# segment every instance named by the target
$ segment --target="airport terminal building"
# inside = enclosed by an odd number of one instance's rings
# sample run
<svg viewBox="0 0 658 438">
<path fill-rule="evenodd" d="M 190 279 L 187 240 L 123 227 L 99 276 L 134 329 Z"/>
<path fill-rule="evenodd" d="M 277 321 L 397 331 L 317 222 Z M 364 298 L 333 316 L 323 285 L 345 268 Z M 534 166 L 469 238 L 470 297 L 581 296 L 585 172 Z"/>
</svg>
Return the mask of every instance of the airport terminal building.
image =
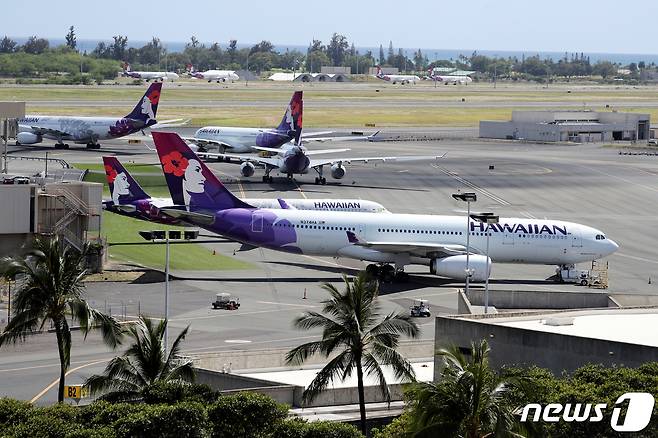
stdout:
<svg viewBox="0 0 658 438">
<path fill-rule="evenodd" d="M 650 114 L 611 112 L 579 111 L 512 111 L 512 121 L 480 121 L 479 136 L 483 138 L 536 141 L 543 142 L 580 142 L 635 141 L 645 141 L 649 139 Z"/>
</svg>

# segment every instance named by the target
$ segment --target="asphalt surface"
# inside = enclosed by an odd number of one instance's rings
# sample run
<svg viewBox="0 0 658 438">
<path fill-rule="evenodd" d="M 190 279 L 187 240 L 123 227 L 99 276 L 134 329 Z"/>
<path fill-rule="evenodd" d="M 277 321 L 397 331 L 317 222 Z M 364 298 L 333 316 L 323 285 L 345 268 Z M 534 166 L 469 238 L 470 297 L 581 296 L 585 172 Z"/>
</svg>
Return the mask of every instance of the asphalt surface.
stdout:
<svg viewBox="0 0 658 438">
<path fill-rule="evenodd" d="M 658 234 L 654 232 L 658 208 L 658 157 L 619 155 L 619 150 L 598 145 L 545 145 L 467 140 L 446 140 L 423 142 L 347 143 L 323 143 L 321 148 L 348 147 L 347 156 L 418 154 L 447 154 L 436 163 L 351 165 L 343 181 L 329 179 L 326 187 L 313 184 L 314 174 L 297 176 L 293 182 L 277 177 L 271 185 L 262 183 L 259 171 L 251 178 L 239 178 L 239 166 L 225 163 L 210 163 L 210 167 L 229 182 L 226 186 L 240 196 L 258 197 L 359 198 L 380 202 L 392 212 L 465 215 L 465 206 L 452 199 L 451 194 L 459 190 L 477 191 L 479 199 L 472 209 L 513 217 L 548 218 L 578 222 L 599 228 L 620 245 L 620 250 L 609 258 L 610 292 L 632 304 L 637 295 L 658 295 L 656 283 Z M 365 266 L 359 261 L 291 255 L 260 249 L 232 254 L 238 245 L 231 243 L 211 244 L 217 251 L 252 263 L 256 268 L 246 271 L 198 272 L 174 272 L 185 280 L 172 281 L 170 342 L 181 329 L 191 324 L 191 330 L 184 344 L 184 353 L 194 353 L 295 346 L 316 337 L 318 332 L 301 332 L 291 328 L 291 320 L 305 309 L 319 310 L 326 293 L 319 287 L 322 282 L 340 283 L 342 272 L 355 272 Z M 0 350 L 0 395 L 33 400 L 58 377 L 58 363 L 53 334 L 31 336 L 25 344 Z M 120 317 L 137 315 L 138 311 L 157 317 L 163 314 L 163 284 L 160 276 L 152 275 L 133 283 L 89 283 L 86 290 L 92 305 Z M 456 292 L 463 285 L 431 276 L 425 267 L 410 267 L 412 278 L 408 284 L 384 285 L 382 292 L 383 311 L 405 311 L 415 298 L 428 298 L 434 313 L 454 313 L 457 305 Z M 69 151 L 54 150 L 50 146 L 11 148 L 14 155 L 43 157 L 45 153 L 72 162 L 100 162 L 100 154 L 116 154 L 121 160 L 155 164 L 157 156 L 143 146 L 114 142 L 95 152 L 73 146 Z M 492 288 L 554 290 L 583 290 L 574 286 L 557 285 L 546 279 L 554 273 L 553 266 L 501 265 L 493 267 Z M 116 354 L 107 350 L 94 334 L 83 341 L 78 333 L 74 335 L 70 383 L 77 383 L 102 370 L 106 360 Z M 217 292 L 229 292 L 239 296 L 243 307 L 234 312 L 212 310 L 209 303 Z M 43 168 L 42 163 L 11 160 L 11 171 L 33 173 Z M 421 320 L 423 340 L 433 338 L 433 319 Z M 55 386 L 36 399 L 36 403 L 49 403 L 56 399 Z"/>
</svg>

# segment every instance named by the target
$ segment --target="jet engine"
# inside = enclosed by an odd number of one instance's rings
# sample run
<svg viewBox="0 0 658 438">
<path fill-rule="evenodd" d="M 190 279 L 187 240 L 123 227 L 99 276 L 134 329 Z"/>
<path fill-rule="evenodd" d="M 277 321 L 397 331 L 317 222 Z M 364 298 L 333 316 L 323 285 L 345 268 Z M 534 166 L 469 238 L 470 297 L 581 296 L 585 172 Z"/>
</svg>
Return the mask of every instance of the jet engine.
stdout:
<svg viewBox="0 0 658 438">
<path fill-rule="evenodd" d="M 466 277 L 466 255 L 458 255 L 449 257 L 433 259 L 430 264 L 430 272 L 435 275 L 463 281 Z M 469 260 L 469 269 L 472 271 L 471 282 L 483 282 L 486 280 L 487 270 L 491 265 L 491 259 L 482 255 L 470 255 Z"/>
<path fill-rule="evenodd" d="M 340 164 L 333 164 L 331 167 L 331 174 L 334 179 L 341 179 L 345 176 L 346 172 L 346 169 Z"/>
<path fill-rule="evenodd" d="M 20 132 L 19 134 L 18 132 L 16 139 L 17 143 L 24 144 L 31 144 L 40 143 L 42 140 L 42 136 L 40 135 L 29 132 Z"/>
<path fill-rule="evenodd" d="M 255 171 L 255 168 L 253 164 L 249 162 L 245 162 L 241 164 L 240 169 L 241 174 L 245 177 L 252 177 Z"/>
</svg>

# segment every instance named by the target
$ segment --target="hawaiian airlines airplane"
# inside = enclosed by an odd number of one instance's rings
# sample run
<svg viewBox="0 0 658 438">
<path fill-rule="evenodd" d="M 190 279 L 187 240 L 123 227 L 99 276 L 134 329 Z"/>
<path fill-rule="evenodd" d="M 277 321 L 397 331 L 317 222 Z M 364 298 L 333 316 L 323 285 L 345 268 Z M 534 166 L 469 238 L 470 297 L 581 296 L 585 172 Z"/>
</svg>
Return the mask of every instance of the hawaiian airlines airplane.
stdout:
<svg viewBox="0 0 658 438">
<path fill-rule="evenodd" d="M 521 218 L 500 218 L 499 224 L 484 225 L 471 220 L 466 227 L 463 216 L 449 216 L 406 214 L 373 214 L 325 211 L 302 211 L 282 208 L 277 210 L 258 208 L 234 197 L 176 133 L 153 132 L 154 141 L 172 198 L 183 198 L 187 210 L 160 209 L 163 214 L 189 222 L 233 240 L 254 246 L 292 253 L 333 257 L 344 257 L 371 262 L 367 270 L 379 274 L 385 282 L 404 277 L 404 266 L 412 264 L 426 265 L 432 274 L 456 280 L 464 280 L 466 276 L 466 237 L 470 232 L 470 269 L 472 281 L 483 282 L 489 274 L 492 262 L 558 265 L 568 267 L 573 264 L 602 258 L 616 251 L 619 246 L 601 231 L 588 226 L 570 222 Z M 490 237 L 489 258 L 484 253 L 488 233 Z"/>
<path fill-rule="evenodd" d="M 375 77 L 382 80 L 390 82 L 393 84 L 399 83 L 404 85 L 410 83 L 414 84 L 418 81 L 420 81 L 419 77 L 415 75 L 409 75 L 393 74 L 387 75 L 383 74 L 380 66 L 377 66 L 377 73 Z"/>
<path fill-rule="evenodd" d="M 86 144 L 87 148 L 94 149 L 100 148 L 99 140 L 115 139 L 135 133 L 156 124 L 156 114 L 161 93 L 162 83 L 152 83 L 132 111 L 124 117 L 91 117 L 69 116 L 49 116 L 29 115 L 18 120 L 19 130 L 16 139 L 16 145 L 29 145 L 43 142 L 44 138 L 56 140 L 55 148 L 69 148 L 65 141 L 72 141 L 79 144 Z"/>
<path fill-rule="evenodd" d="M 103 156 L 105 174 L 112 199 L 103 203 L 105 209 L 124 215 L 144 220 L 170 224 L 179 221 L 161 213 L 159 209 L 184 207 L 184 199 L 160 198 L 150 197 L 116 157 Z M 375 213 L 390 213 L 380 204 L 372 201 L 356 199 L 285 199 L 263 198 L 247 198 L 242 200 L 257 208 L 278 209 L 286 209 Z"/>
<path fill-rule="evenodd" d="M 142 79 L 148 82 L 151 80 L 160 81 L 170 80 L 173 82 L 174 79 L 178 79 L 179 75 L 173 72 L 160 72 L 138 71 L 133 71 L 129 63 L 123 63 L 123 70 L 122 74 L 126 77 L 131 77 L 137 79 Z"/>
<path fill-rule="evenodd" d="M 234 82 L 239 80 L 239 76 L 234 71 L 226 70 L 208 70 L 204 72 L 199 72 L 195 70 L 193 64 L 188 64 L 187 69 L 189 76 L 194 78 L 207 80 L 209 83 L 214 81 L 218 83 L 223 82 Z"/>
</svg>

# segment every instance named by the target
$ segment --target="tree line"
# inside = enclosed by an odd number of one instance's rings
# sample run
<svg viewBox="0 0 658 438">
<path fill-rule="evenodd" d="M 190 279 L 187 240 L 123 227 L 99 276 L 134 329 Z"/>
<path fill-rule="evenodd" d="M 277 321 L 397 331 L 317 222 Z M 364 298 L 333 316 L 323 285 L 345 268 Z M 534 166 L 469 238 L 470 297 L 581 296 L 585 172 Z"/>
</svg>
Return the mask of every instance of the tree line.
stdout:
<svg viewBox="0 0 658 438">
<path fill-rule="evenodd" d="M 113 78 L 122 62 L 128 62 L 136 69 L 164 69 L 181 72 L 191 64 L 198 70 L 214 69 L 249 70 L 258 74 L 275 69 L 317 72 L 324 66 L 350 67 L 354 74 L 364 74 L 372 66 L 397 67 L 400 71 L 421 73 L 435 67 L 449 67 L 457 69 L 476 71 L 480 79 L 506 78 L 546 81 L 556 77 L 565 78 L 597 76 L 607 79 L 615 77 L 619 68 L 624 67 L 630 70 L 630 79 L 639 79 L 639 72 L 646 68 L 655 68 L 655 64 L 642 61 L 624 66 L 608 61 L 600 60 L 593 64 L 584 53 L 566 53 L 561 59 L 542 58 L 538 55 L 519 58 L 515 57 L 491 57 L 474 52 L 469 56 L 461 55 L 456 59 L 430 61 L 420 48 L 409 57 L 401 47 L 396 50 L 391 40 L 386 51 L 381 44 L 377 55 L 368 50 L 362 53 L 343 35 L 334 33 L 327 43 L 314 39 L 309 45 L 305 53 L 298 50 L 287 50 L 278 52 L 270 41 L 264 40 L 249 47 L 238 47 L 238 40 L 232 39 L 224 47 L 217 42 L 208 45 L 203 44 L 193 34 L 182 52 L 169 52 L 160 39 L 156 37 L 140 47 L 129 47 L 128 35 L 114 35 L 111 42 L 99 42 L 91 52 L 79 52 L 75 30 L 72 25 L 65 36 L 65 44 L 53 48 L 47 39 L 31 35 L 22 46 L 7 36 L 0 39 L 0 76 L 25 76 L 56 72 L 73 73 L 89 73 L 96 77 L 108 79 Z M 102 60 L 118 62 L 102 64 Z"/>
</svg>

